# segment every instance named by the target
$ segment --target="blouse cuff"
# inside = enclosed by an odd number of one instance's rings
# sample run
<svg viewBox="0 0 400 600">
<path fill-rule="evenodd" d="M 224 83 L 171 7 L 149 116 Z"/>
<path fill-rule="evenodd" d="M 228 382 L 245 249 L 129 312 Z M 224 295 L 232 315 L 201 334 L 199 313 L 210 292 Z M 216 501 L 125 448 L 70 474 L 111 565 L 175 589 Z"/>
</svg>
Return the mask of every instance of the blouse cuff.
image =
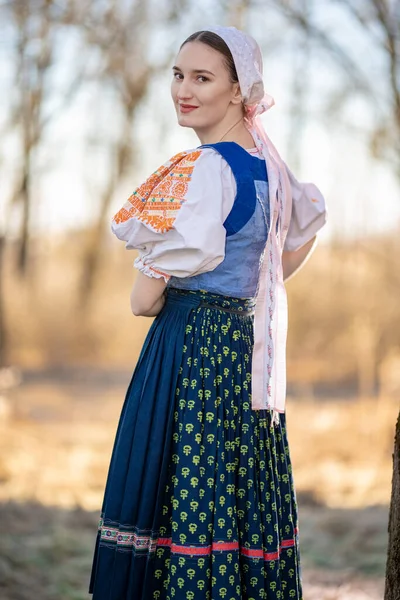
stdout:
<svg viewBox="0 0 400 600">
<path fill-rule="evenodd" d="M 163 278 L 167 284 L 171 276 L 151 266 L 144 263 L 139 255 L 134 262 L 134 267 L 144 274 L 150 277 L 154 278 L 159 279 Z"/>
</svg>

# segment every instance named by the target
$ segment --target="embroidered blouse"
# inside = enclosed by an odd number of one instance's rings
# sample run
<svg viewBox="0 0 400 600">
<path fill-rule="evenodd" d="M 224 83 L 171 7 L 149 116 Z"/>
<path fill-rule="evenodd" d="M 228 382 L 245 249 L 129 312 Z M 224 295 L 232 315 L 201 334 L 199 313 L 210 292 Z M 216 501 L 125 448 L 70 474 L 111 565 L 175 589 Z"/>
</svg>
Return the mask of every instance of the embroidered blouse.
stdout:
<svg viewBox="0 0 400 600">
<path fill-rule="evenodd" d="M 231 210 L 236 196 L 236 182 L 230 167 L 223 157 L 211 148 L 205 148 L 200 151 L 189 151 L 190 160 L 185 160 L 174 175 L 174 179 L 178 179 L 178 184 L 170 183 L 170 190 L 162 189 L 164 194 L 172 193 L 174 201 L 181 204 L 171 228 L 164 231 L 161 223 L 155 231 L 154 223 L 142 218 L 142 213 L 136 218 L 130 218 L 126 222 L 127 226 L 121 231 L 121 222 L 117 214 L 112 225 L 112 231 L 121 239 L 126 241 L 126 249 L 137 249 L 139 252 L 134 264 L 137 269 L 150 277 L 161 278 L 168 282 L 171 277 L 188 277 L 214 270 L 224 260 L 225 254 L 226 231 L 223 224 Z M 184 185 L 180 185 L 179 177 L 184 172 L 188 180 Z M 251 148 L 248 153 L 260 157 L 257 148 Z"/>
</svg>

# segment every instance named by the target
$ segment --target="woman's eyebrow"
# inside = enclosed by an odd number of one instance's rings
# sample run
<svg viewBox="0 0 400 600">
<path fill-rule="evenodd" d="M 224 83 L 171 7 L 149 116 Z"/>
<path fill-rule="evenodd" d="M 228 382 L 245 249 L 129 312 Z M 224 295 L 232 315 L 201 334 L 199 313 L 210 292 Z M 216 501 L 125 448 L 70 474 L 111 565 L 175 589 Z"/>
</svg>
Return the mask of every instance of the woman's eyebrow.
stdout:
<svg viewBox="0 0 400 600">
<path fill-rule="evenodd" d="M 215 76 L 215 74 L 205 69 L 193 69 L 192 72 L 197 74 L 201 73 L 205 73 Z M 179 67 L 175 66 L 173 66 L 172 69 L 176 71 L 182 72 L 182 71 Z"/>
</svg>

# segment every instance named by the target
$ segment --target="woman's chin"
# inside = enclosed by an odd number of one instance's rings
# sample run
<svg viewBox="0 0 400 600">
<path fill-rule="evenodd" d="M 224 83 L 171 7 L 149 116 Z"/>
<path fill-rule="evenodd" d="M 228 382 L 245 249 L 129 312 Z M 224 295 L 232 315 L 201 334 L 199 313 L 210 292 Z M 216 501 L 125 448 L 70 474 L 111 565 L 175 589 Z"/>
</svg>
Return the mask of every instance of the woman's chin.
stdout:
<svg viewBox="0 0 400 600">
<path fill-rule="evenodd" d="M 178 124 L 183 127 L 193 127 L 194 123 L 194 121 L 189 115 L 179 114 L 178 115 Z"/>
</svg>

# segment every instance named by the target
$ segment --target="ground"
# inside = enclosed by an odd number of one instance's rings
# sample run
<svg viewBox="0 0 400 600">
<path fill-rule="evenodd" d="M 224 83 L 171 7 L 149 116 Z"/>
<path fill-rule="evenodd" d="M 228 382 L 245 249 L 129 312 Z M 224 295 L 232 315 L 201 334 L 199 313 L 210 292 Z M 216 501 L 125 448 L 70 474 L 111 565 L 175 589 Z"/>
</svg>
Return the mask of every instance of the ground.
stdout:
<svg viewBox="0 0 400 600">
<path fill-rule="evenodd" d="M 81 600 L 88 598 L 87 589 L 98 517 L 117 420 L 130 374 L 78 369 L 48 373 L 25 373 L 21 383 L 6 395 L 0 407 L 0 582 L 1 600 Z M 288 398 L 288 429 L 300 510 L 300 532 L 305 600 L 382 600 L 383 594 L 394 427 L 398 410 L 397 403 L 387 400 L 313 400 Z"/>
</svg>

